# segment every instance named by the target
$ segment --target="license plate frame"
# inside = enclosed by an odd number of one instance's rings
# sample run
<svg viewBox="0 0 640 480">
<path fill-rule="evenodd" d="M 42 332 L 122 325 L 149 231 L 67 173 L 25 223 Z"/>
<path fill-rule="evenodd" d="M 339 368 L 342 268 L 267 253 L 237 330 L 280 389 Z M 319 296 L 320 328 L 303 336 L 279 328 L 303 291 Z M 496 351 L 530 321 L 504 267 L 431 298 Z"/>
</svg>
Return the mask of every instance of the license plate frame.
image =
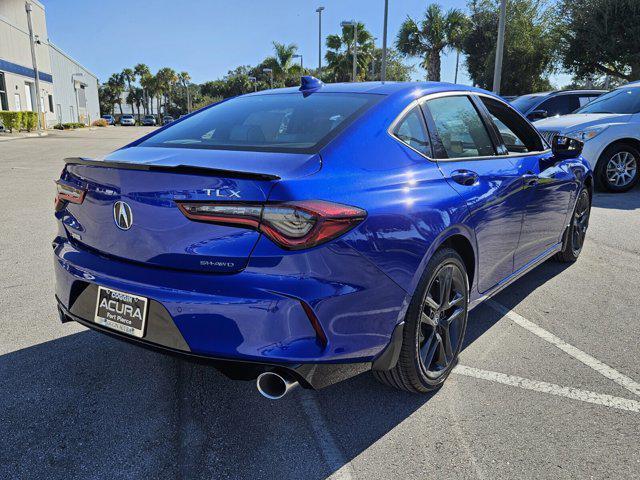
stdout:
<svg viewBox="0 0 640 480">
<path fill-rule="evenodd" d="M 133 337 L 144 338 L 146 328 L 149 299 L 145 297 L 102 286 L 98 286 L 98 290 L 96 300 L 96 307 L 93 322 L 107 328 Z"/>
</svg>

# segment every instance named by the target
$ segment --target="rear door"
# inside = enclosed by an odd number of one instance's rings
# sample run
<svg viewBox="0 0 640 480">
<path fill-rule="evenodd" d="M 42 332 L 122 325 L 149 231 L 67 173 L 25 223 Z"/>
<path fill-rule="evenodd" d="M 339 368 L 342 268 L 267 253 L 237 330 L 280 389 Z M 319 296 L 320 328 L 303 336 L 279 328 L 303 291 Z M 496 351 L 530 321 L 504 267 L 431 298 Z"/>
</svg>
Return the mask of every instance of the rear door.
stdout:
<svg viewBox="0 0 640 480">
<path fill-rule="evenodd" d="M 457 94 L 428 98 L 422 103 L 430 132 L 435 157 L 443 174 L 450 184 L 467 203 L 470 213 L 470 222 L 476 233 L 478 258 L 478 288 L 482 294 L 513 273 L 513 256 L 519 240 L 523 215 L 522 182 L 520 171 L 507 156 L 499 154 L 495 133 L 489 126 L 481 114 L 475 100 L 469 95 Z"/>
<path fill-rule="evenodd" d="M 516 270 L 524 266 L 558 243 L 563 231 L 570 200 L 575 191 L 577 184 L 575 176 L 568 166 L 569 162 L 556 162 L 536 131 L 511 107 L 493 98 L 482 96 L 478 100 L 497 131 L 500 140 L 523 181 L 522 193 L 520 197 L 526 210 L 523 217 L 523 227 L 514 257 L 514 266 Z"/>
</svg>

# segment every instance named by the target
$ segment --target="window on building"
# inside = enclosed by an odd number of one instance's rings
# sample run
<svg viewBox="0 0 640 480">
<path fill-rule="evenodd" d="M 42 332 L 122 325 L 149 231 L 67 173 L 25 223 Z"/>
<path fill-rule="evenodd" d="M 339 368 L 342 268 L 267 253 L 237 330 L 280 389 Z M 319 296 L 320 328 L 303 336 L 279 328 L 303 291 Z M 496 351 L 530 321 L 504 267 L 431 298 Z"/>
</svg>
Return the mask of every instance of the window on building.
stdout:
<svg viewBox="0 0 640 480">
<path fill-rule="evenodd" d="M 54 113 L 54 108 L 53 97 L 52 95 L 48 95 L 49 112 Z"/>
<path fill-rule="evenodd" d="M 0 72 L 0 110 L 4 110 L 5 111 L 9 110 L 8 105 L 8 103 L 6 91 L 6 85 L 5 80 L 4 73 Z"/>
</svg>

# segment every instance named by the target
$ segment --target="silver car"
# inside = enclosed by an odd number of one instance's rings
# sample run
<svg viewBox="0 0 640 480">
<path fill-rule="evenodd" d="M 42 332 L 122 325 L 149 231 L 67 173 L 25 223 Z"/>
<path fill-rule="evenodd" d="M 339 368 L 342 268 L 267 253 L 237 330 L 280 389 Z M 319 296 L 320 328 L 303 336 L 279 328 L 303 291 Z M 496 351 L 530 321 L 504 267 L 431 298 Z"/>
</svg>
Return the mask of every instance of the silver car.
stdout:
<svg viewBox="0 0 640 480">
<path fill-rule="evenodd" d="M 120 117 L 120 124 L 123 126 L 135 126 L 136 122 L 134 117 L 133 115 L 125 114 Z"/>
</svg>

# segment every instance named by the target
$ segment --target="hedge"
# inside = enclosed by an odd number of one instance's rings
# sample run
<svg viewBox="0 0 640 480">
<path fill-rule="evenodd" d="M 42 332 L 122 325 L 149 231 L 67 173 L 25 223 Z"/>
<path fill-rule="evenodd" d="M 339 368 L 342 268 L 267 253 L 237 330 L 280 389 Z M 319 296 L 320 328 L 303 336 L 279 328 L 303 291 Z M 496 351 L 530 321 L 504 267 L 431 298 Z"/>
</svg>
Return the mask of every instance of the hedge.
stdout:
<svg viewBox="0 0 640 480">
<path fill-rule="evenodd" d="M 37 113 L 29 111 L 0 111 L 0 119 L 6 130 L 10 132 L 22 130 L 31 131 L 37 126 Z"/>
<path fill-rule="evenodd" d="M 17 131 L 20 129 L 22 122 L 22 112 L 18 111 L 17 112 L 9 111 L 0 111 L 0 118 L 6 130 L 10 132 Z"/>
</svg>

